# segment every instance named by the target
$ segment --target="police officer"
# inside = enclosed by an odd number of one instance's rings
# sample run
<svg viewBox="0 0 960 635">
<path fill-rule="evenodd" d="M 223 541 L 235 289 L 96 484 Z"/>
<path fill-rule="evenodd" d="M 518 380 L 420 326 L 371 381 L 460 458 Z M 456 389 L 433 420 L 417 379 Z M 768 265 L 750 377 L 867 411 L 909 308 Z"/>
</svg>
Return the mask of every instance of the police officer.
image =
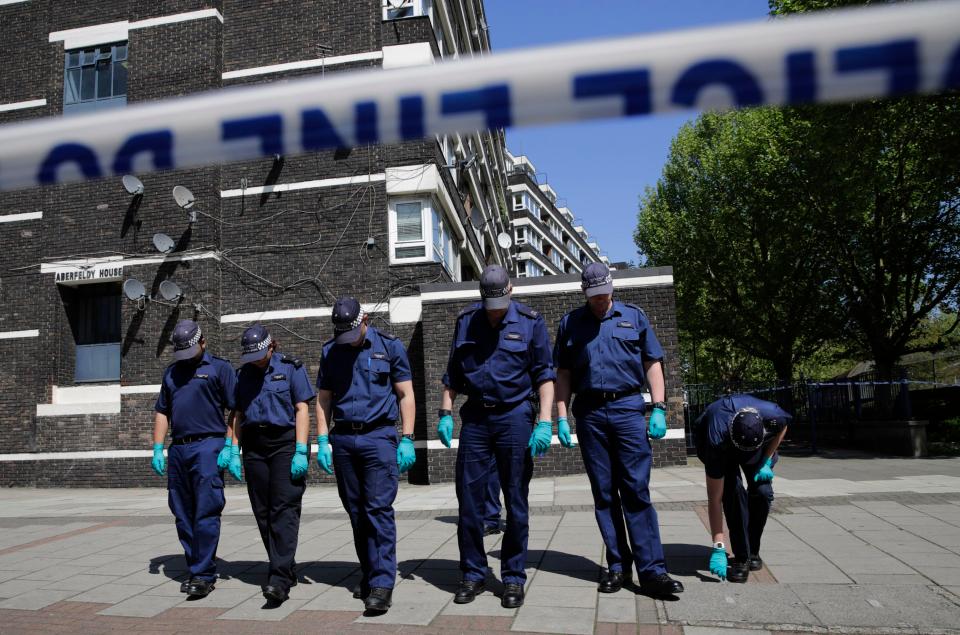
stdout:
<svg viewBox="0 0 960 635">
<path fill-rule="evenodd" d="M 315 394 L 301 360 L 277 353 L 277 344 L 263 325 L 255 325 L 245 330 L 241 339 L 243 365 L 238 373 L 235 410 L 232 417 L 232 426 L 240 444 L 234 447 L 231 471 L 238 479 L 241 446 L 249 499 L 269 561 L 267 583 L 262 588 L 263 596 L 269 601 L 279 603 L 287 599 L 290 587 L 296 584 L 295 559 L 306 474 L 308 469 L 309 404 Z"/>
<path fill-rule="evenodd" d="M 404 347 L 398 339 L 369 325 L 369 319 L 356 299 L 344 296 L 335 303 L 332 314 L 335 337 L 323 346 L 317 385 L 318 464 L 326 473 L 336 475 L 339 496 L 350 518 L 362 577 L 354 592 L 355 598 L 364 600 L 365 609 L 371 613 L 383 613 L 390 609 L 396 574 L 396 524 L 392 505 L 398 492 L 399 475 L 412 467 L 416 460 L 414 446 L 415 399 L 410 364 Z M 396 423 L 398 415 L 402 423 L 402 438 L 398 438 Z M 328 425 L 333 422 L 332 441 L 328 433 Z"/>
<path fill-rule="evenodd" d="M 582 455 L 595 502 L 595 514 L 606 549 L 608 568 L 602 571 L 598 590 L 605 593 L 615 593 L 632 580 L 632 564 L 636 564 L 641 592 L 655 596 L 669 596 L 683 591 L 683 585 L 667 575 L 656 512 L 648 492 L 653 450 L 647 437 L 664 438 L 666 431 L 663 350 L 642 309 L 614 300 L 612 278 L 606 264 L 593 262 L 584 269 L 581 284 L 587 304 L 566 314 L 559 323 L 555 349 L 557 372 L 558 435 L 563 446 L 573 446 L 567 416 L 571 393 L 577 393 L 573 408 Z M 654 407 L 648 423 L 644 421 L 645 403 L 641 393 L 648 382 Z"/>
<path fill-rule="evenodd" d="M 234 407 L 235 373 L 230 363 L 206 352 L 206 341 L 198 324 L 192 320 L 181 320 L 175 326 L 172 336 L 174 362 L 167 367 L 163 375 L 160 392 L 155 407 L 154 439 L 152 467 L 158 475 L 164 475 L 167 467 L 163 452 L 167 430 L 171 429 L 172 442 L 169 449 L 168 504 L 175 517 L 178 537 L 183 547 L 190 575 L 189 580 L 183 583 L 180 590 L 194 597 L 204 597 L 213 590 L 216 579 L 216 555 L 220 534 L 220 517 L 225 503 L 222 474 L 218 462 L 225 447 L 225 436 L 229 436 L 223 411 Z"/>
<path fill-rule="evenodd" d="M 456 466 L 456 488 L 459 504 L 458 538 L 462 579 L 453 602 L 468 603 L 484 590 L 488 561 L 483 543 L 483 522 L 492 458 L 495 462 L 507 509 L 505 530 L 501 548 L 501 572 L 504 589 L 500 604 L 507 609 L 523 605 L 528 532 L 528 493 L 532 470 L 532 456 L 546 454 L 552 437 L 551 414 L 555 379 L 546 324 L 541 314 L 511 299 L 512 288 L 506 271 L 498 265 L 490 265 L 481 273 L 480 288 L 483 301 L 465 308 L 458 317 L 446 371 L 437 432 L 443 444 L 450 448 L 453 430 L 452 407 L 458 393 L 468 396 L 460 411 L 462 423 Z M 539 413 L 530 398 L 539 395 Z"/>
<path fill-rule="evenodd" d="M 793 417 L 776 404 L 747 395 L 728 395 L 710 404 L 696 421 L 694 431 L 698 456 L 705 468 L 710 529 L 714 543 L 709 563 L 710 571 L 722 579 L 726 578 L 733 582 L 746 582 L 750 572 L 763 568 L 759 554 L 761 537 L 773 500 L 773 467 L 778 460 L 777 450 Z M 734 560 L 729 564 L 723 537 L 723 517 L 725 513 Z M 746 490 L 741 480 L 741 469 L 746 478 Z"/>
</svg>

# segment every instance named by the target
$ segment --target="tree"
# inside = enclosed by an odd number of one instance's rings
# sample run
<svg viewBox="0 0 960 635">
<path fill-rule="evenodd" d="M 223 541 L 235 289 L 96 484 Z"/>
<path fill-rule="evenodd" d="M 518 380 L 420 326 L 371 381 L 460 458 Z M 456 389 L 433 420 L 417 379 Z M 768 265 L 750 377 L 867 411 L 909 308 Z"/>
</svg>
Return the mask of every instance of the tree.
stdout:
<svg viewBox="0 0 960 635">
<path fill-rule="evenodd" d="M 892 379 L 897 360 L 906 353 L 943 346 L 941 341 L 916 343 L 931 315 L 956 311 L 960 281 L 960 97 L 955 93 L 949 94 L 785 110 L 792 127 L 809 129 L 808 145 L 796 159 L 804 182 L 795 192 L 818 214 L 817 235 L 826 248 L 846 312 L 848 336 L 872 354 L 880 379 Z M 857 4 L 870 4 L 851 0 L 770 0 L 771 13 L 779 14 Z M 956 321 L 944 333 L 948 334 L 956 328 Z"/>
<path fill-rule="evenodd" d="M 770 361 L 779 380 L 791 381 L 795 362 L 809 355 L 836 332 L 835 305 L 829 267 L 813 228 L 818 218 L 798 191 L 807 186 L 794 161 L 806 142 L 806 129 L 792 130 L 781 110 L 766 108 L 718 114 L 706 114 L 681 129 L 673 143 L 660 181 L 643 197 L 635 240 L 650 264 L 674 266 L 680 325 L 686 336 L 698 341 L 728 342 L 743 352 Z"/>
</svg>

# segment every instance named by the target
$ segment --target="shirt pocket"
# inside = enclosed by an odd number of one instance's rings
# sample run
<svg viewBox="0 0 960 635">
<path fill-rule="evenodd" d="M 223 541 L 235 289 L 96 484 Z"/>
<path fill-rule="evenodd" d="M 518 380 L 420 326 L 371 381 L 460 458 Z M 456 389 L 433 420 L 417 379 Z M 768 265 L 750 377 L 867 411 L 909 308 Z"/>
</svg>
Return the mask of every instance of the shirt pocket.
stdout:
<svg viewBox="0 0 960 635">
<path fill-rule="evenodd" d="M 477 369 L 478 363 L 476 356 L 477 351 L 476 342 L 472 340 L 462 340 L 455 343 L 453 356 L 455 363 L 460 365 L 464 371 L 469 372 Z"/>
<path fill-rule="evenodd" d="M 504 367 L 515 373 L 523 372 L 527 365 L 529 343 L 522 340 L 502 339 L 498 345 L 497 354 L 498 360 Z"/>
<path fill-rule="evenodd" d="M 379 385 L 385 385 L 389 383 L 390 373 L 391 369 L 389 360 L 383 359 L 371 359 L 369 368 L 370 380 L 373 383 Z"/>
<path fill-rule="evenodd" d="M 623 347 L 632 352 L 639 352 L 640 348 L 640 333 L 637 329 L 621 327 L 616 327 L 612 334 L 613 338 Z"/>
</svg>

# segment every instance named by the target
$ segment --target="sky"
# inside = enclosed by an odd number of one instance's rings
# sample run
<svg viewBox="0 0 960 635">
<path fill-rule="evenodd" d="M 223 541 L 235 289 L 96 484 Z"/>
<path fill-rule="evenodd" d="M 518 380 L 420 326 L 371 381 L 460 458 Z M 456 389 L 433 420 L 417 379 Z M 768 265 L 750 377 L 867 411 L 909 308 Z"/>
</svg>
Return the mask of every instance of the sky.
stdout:
<svg viewBox="0 0 960 635">
<path fill-rule="evenodd" d="M 682 124 L 696 115 L 685 113 L 507 130 L 507 145 L 514 154 L 526 154 L 536 167 L 542 181 L 546 179 L 586 228 L 612 262 L 638 260 L 633 238 L 640 195 L 659 178 L 671 141 Z M 485 5 L 493 52 L 580 40 L 658 32 L 767 18 L 768 0 L 486 0 Z"/>
</svg>

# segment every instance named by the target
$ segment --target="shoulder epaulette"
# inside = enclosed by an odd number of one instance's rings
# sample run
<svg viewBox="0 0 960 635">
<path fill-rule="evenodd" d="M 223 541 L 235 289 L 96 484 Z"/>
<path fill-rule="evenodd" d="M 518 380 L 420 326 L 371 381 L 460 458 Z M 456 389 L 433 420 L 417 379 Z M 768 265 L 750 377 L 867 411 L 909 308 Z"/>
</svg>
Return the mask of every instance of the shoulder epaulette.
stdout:
<svg viewBox="0 0 960 635">
<path fill-rule="evenodd" d="M 632 308 L 636 310 L 645 318 L 647 317 L 645 311 L 640 307 L 634 304 L 630 303 L 624 303 L 625 306 Z"/>
<path fill-rule="evenodd" d="M 457 317 L 460 317 L 472 313 L 476 312 L 478 310 L 482 307 L 482 303 L 475 303 L 468 306 L 461 310 Z"/>
<path fill-rule="evenodd" d="M 228 360 L 224 358 L 220 357 L 216 355 L 210 354 L 210 357 L 214 359 L 228 364 L 232 366 L 231 362 Z"/>
<path fill-rule="evenodd" d="M 388 340 L 398 340 L 397 336 L 391 333 L 386 332 L 379 330 L 377 330 L 377 332 L 383 339 Z"/>
<path fill-rule="evenodd" d="M 516 303 L 517 309 L 519 313 L 528 317 L 535 319 L 540 316 L 539 312 L 525 305 L 520 303 Z"/>
<path fill-rule="evenodd" d="M 290 356 L 285 355 L 281 355 L 281 362 L 292 364 L 294 367 L 299 369 L 302 365 L 302 361 L 300 359 Z"/>
</svg>

